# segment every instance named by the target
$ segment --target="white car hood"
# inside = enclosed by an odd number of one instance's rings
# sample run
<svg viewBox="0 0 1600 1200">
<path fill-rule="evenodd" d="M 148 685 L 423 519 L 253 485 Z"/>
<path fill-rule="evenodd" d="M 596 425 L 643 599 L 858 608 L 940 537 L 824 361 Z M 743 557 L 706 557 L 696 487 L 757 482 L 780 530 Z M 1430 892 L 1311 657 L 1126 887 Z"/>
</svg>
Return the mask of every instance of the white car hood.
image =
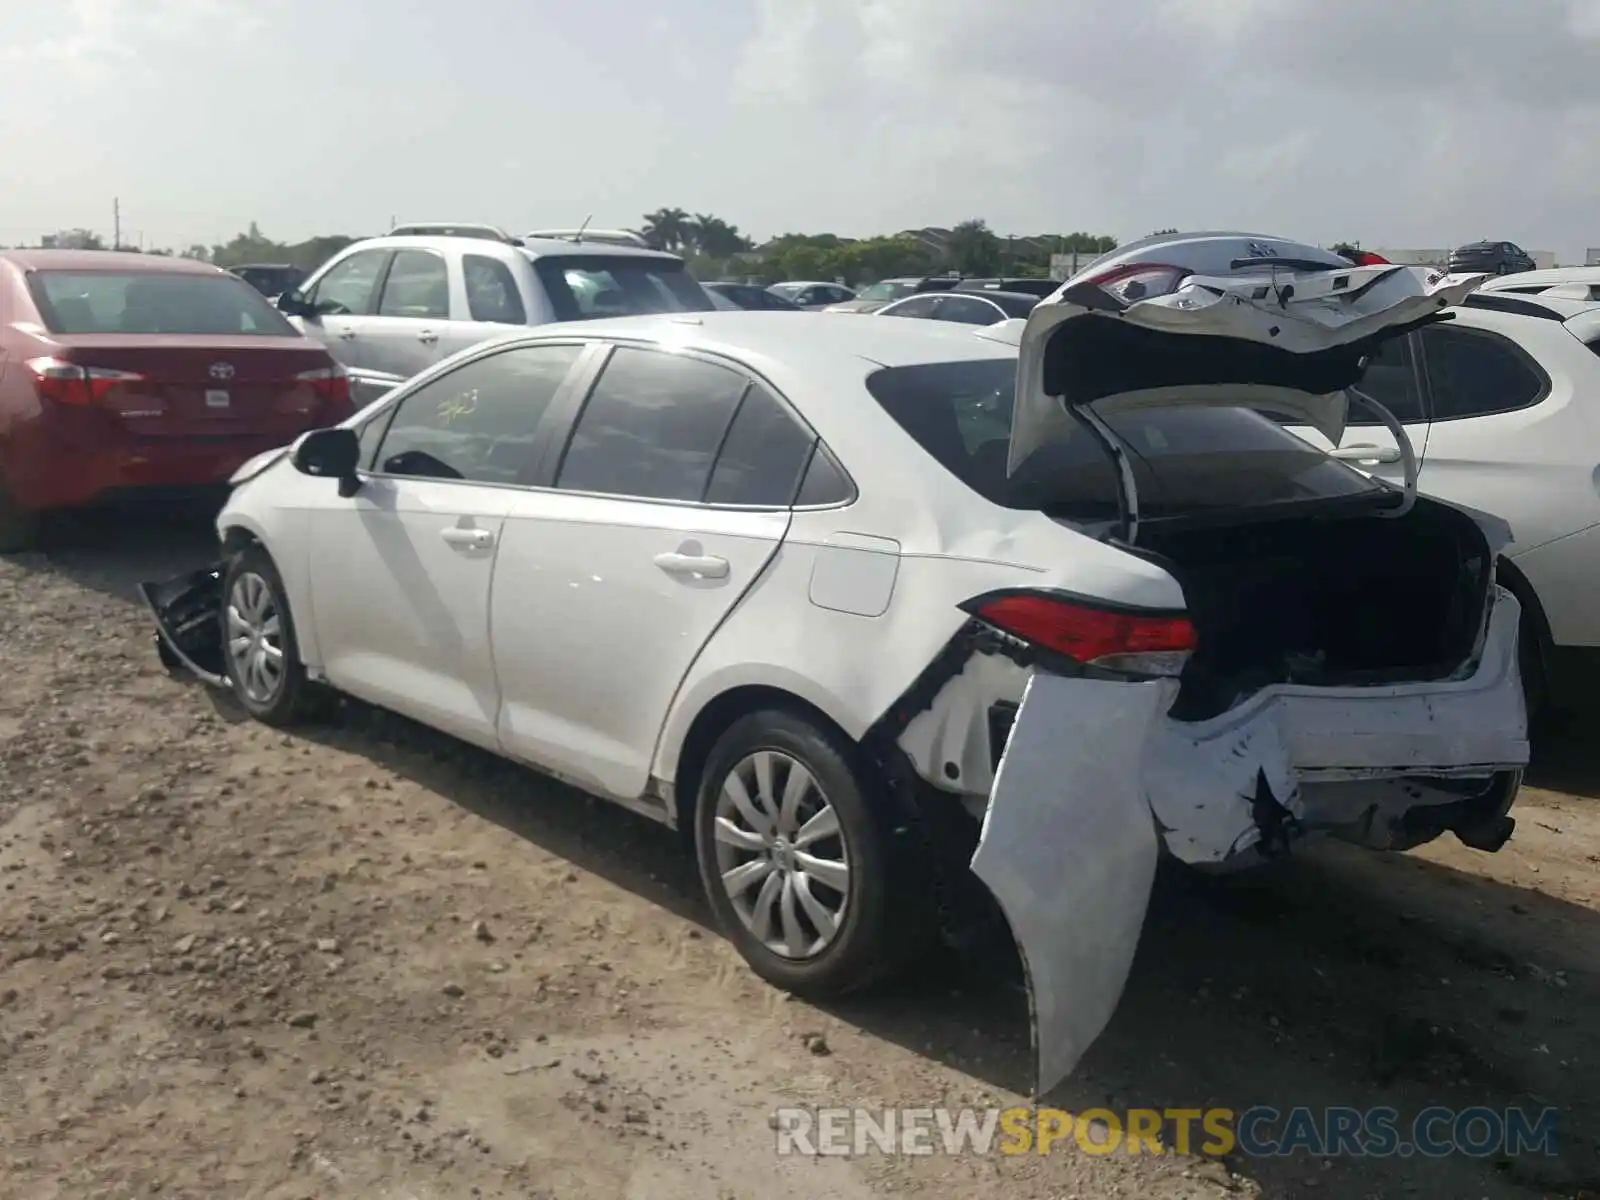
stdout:
<svg viewBox="0 0 1600 1200">
<path fill-rule="evenodd" d="M 1266 265 L 1223 276 L 1189 275 L 1175 291 L 1128 304 L 1092 281 L 1071 281 L 1035 308 L 1026 320 L 995 327 L 994 340 L 1017 342 L 1019 361 L 1008 470 L 1014 473 L 1038 448 L 1082 429 L 1070 409 L 1091 406 L 1098 414 L 1183 404 L 1265 409 L 1294 416 L 1338 444 L 1346 424 L 1347 390 L 1360 379 L 1364 359 L 1382 342 L 1441 315 L 1441 310 L 1460 303 L 1486 276 L 1450 276 L 1432 269 L 1387 265 L 1308 271 Z"/>
</svg>

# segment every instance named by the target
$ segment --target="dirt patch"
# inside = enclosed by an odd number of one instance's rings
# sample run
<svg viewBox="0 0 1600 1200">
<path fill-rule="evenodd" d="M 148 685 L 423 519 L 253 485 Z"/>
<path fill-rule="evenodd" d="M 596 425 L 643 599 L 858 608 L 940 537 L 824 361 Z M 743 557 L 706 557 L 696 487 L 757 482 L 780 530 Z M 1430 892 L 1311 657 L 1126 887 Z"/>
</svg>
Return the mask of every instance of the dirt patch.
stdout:
<svg viewBox="0 0 1600 1200">
<path fill-rule="evenodd" d="M 143 560 L 89 545 L 59 559 L 0 562 L 0 1112 L 0 1196 L 246 1198 L 677 1197 L 1066 1196 L 1574 1196 L 1597 1177 L 1600 808 L 1558 793 L 1530 791 L 1508 850 L 1486 857 L 1447 842 L 1407 857 L 1330 852 L 1270 878 L 1226 883 L 1164 878 L 1122 1011 L 1079 1073 L 1052 1100 L 1078 1110 L 1093 1106 L 1553 1106 L 1561 1110 L 1559 1157 L 1534 1160 L 1285 1159 L 1206 1164 L 1177 1156 L 777 1158 L 770 1115 L 782 1104 L 1011 1104 L 1028 1083 L 1026 1011 L 1013 979 L 943 961 L 890 991 L 822 1012 L 761 985 L 707 926 L 694 871 L 674 835 L 397 718 L 352 706 L 334 723 L 287 737 L 249 723 L 204 690 L 166 677 L 126 588 Z"/>
</svg>

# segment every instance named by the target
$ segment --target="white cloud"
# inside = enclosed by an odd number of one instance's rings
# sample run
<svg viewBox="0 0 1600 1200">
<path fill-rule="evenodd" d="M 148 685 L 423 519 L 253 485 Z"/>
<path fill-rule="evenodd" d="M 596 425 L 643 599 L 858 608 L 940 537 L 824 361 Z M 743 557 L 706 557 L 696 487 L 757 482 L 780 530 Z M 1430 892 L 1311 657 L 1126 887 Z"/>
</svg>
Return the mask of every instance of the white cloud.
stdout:
<svg viewBox="0 0 1600 1200">
<path fill-rule="evenodd" d="M 1460 236 L 1504 236 L 1563 251 L 1600 239 L 1600 166 L 1591 153 L 1600 104 L 1600 0 L 1549 0 L 1513 5 L 1496 0 L 1195 0 L 762 0 L 758 32 L 745 49 L 735 99 L 748 99 L 755 79 L 775 83 L 762 98 L 789 107 L 781 118 L 790 137 L 832 121 L 859 161 L 881 163 L 898 175 L 934 180 L 913 217 L 914 195 L 901 201 L 907 223 L 985 213 L 997 227 L 1103 227 L 1127 237 L 1164 225 L 1255 224 L 1312 237 L 1444 241 Z"/>
</svg>

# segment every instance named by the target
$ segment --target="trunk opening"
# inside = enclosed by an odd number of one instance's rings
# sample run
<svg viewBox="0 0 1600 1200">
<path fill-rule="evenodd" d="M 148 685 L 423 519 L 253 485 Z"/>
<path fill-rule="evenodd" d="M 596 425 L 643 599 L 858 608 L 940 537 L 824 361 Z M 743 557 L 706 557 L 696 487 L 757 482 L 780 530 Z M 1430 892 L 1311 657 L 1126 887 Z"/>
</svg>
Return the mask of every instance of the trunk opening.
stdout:
<svg viewBox="0 0 1600 1200">
<path fill-rule="evenodd" d="M 1140 543 L 1179 579 L 1200 643 L 1185 670 L 1170 716 L 1179 720 L 1203 720 L 1223 713 L 1247 696 L 1277 682 L 1340 687 L 1447 679 L 1470 657 L 1480 631 L 1493 568 L 1487 540 L 1470 516 L 1447 506 L 1421 499 L 1406 516 L 1305 517 L 1211 528 L 1147 527 Z"/>
</svg>

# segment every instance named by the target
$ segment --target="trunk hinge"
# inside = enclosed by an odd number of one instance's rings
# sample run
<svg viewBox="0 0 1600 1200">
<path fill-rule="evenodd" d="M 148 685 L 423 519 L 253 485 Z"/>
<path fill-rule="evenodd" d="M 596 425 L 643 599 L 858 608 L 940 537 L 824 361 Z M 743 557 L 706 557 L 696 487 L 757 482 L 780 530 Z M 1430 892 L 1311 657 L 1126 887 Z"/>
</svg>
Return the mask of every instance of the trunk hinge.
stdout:
<svg viewBox="0 0 1600 1200">
<path fill-rule="evenodd" d="M 1089 405 L 1068 402 L 1062 399 L 1066 409 L 1089 433 L 1111 458 L 1117 475 L 1117 495 L 1119 540 L 1130 547 L 1136 543 L 1140 519 L 1139 500 L 1136 482 L 1127 450 L 1120 438 Z"/>
<path fill-rule="evenodd" d="M 1346 387 L 1346 395 L 1354 399 L 1378 417 L 1395 439 L 1402 458 L 1404 485 L 1402 502 L 1397 508 L 1378 514 L 1386 518 L 1396 518 L 1404 516 L 1411 511 L 1416 501 L 1418 492 L 1419 466 L 1416 459 L 1415 449 L 1403 425 L 1389 409 L 1373 397 L 1356 387 Z"/>
</svg>

